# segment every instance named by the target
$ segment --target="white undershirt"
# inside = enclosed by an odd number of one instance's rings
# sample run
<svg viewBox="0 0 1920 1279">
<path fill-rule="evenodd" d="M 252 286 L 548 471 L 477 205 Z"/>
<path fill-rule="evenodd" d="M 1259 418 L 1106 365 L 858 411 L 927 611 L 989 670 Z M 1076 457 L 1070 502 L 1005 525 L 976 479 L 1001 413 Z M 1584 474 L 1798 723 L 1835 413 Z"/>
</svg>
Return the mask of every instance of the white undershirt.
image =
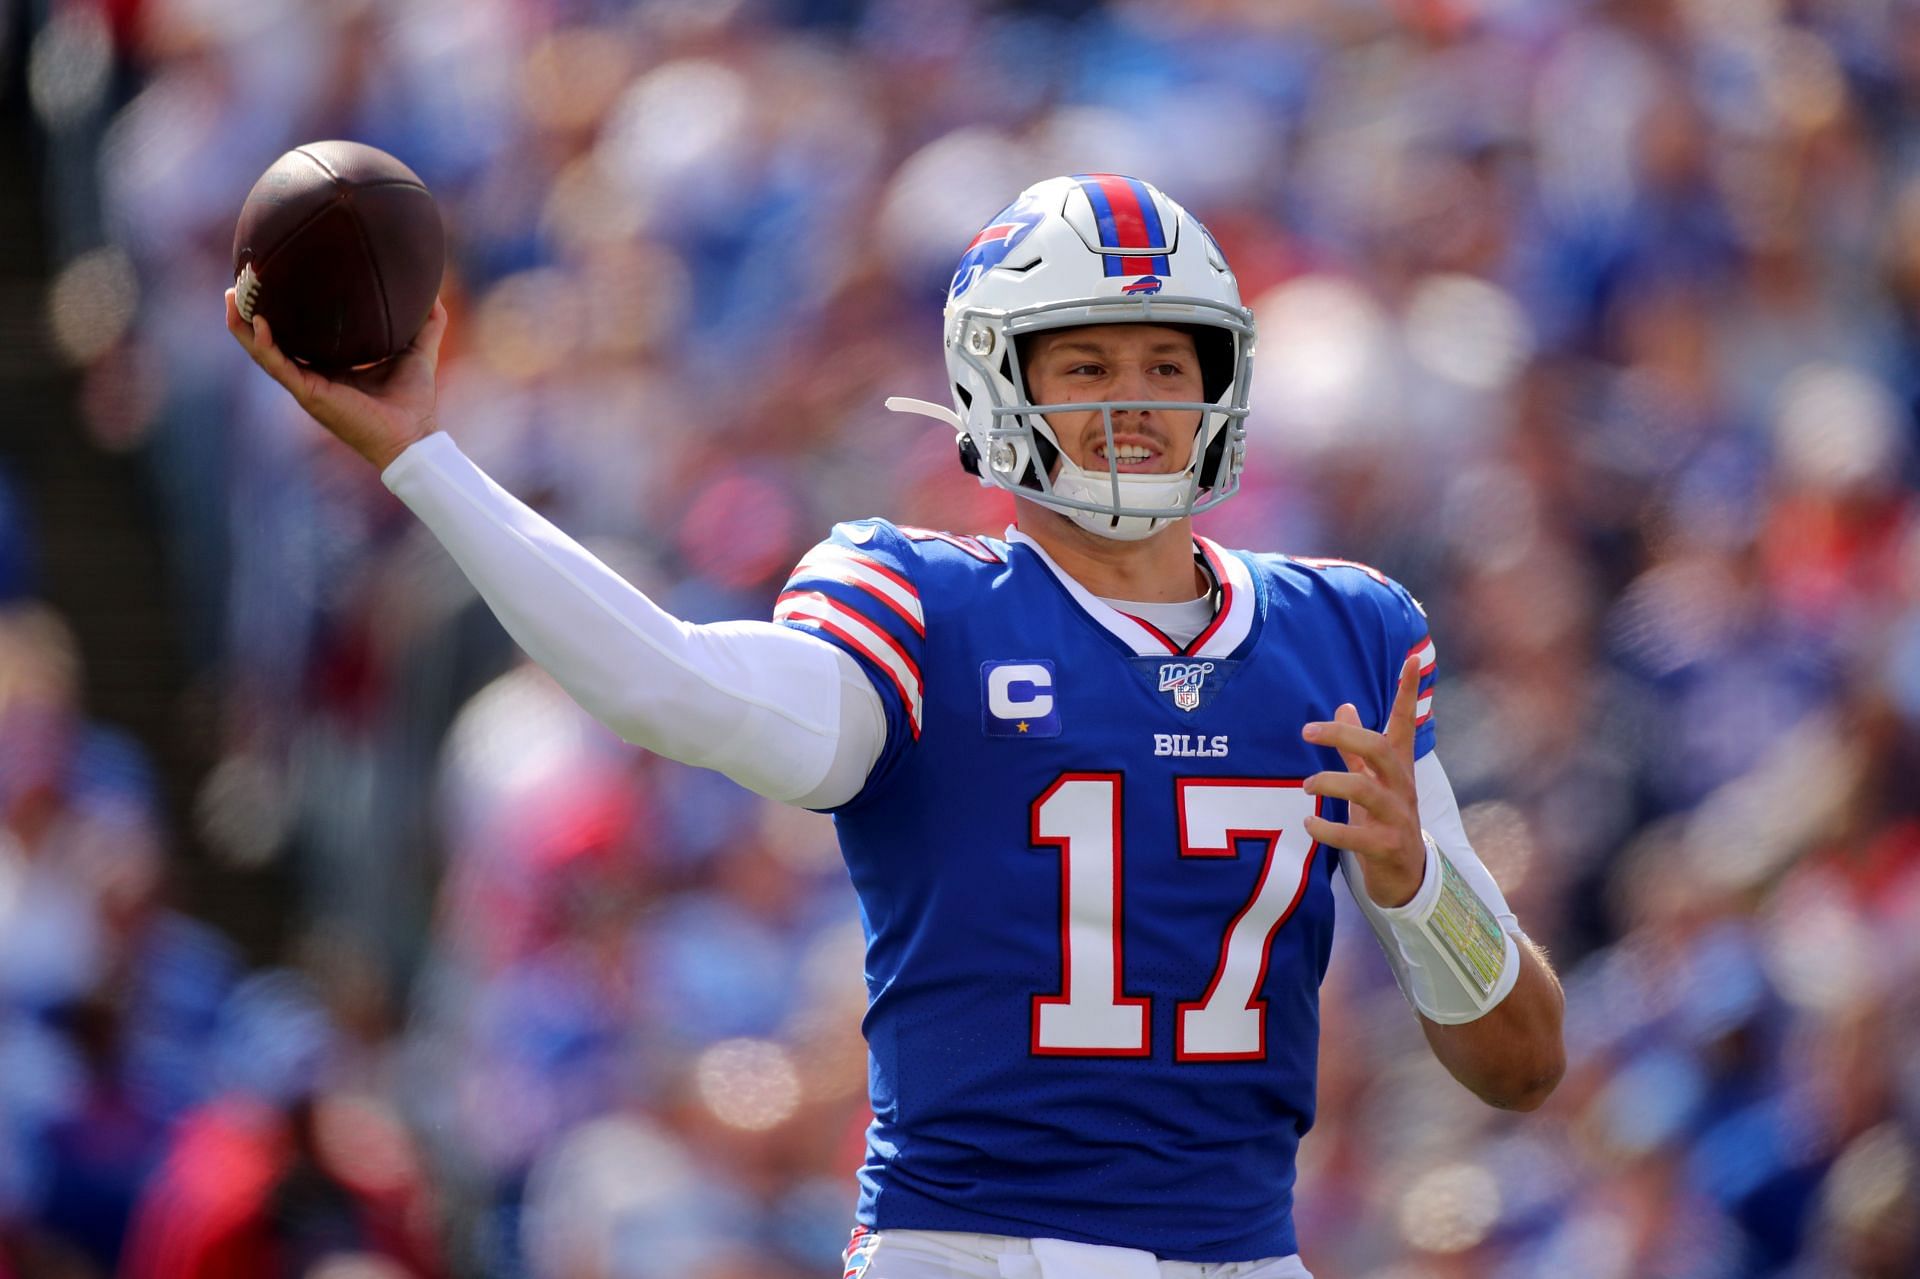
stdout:
<svg viewBox="0 0 1920 1279">
<path fill-rule="evenodd" d="M 434 433 L 410 447 L 383 471 L 382 480 L 436 535 L 517 643 L 586 710 L 626 740 L 667 757 L 722 772 L 743 786 L 775 800 L 815 809 L 834 808 L 857 795 L 885 747 L 887 727 L 881 698 L 856 660 L 842 649 L 801 630 L 770 622 L 734 621 L 694 626 L 674 617 L 481 472 L 445 433 Z M 1470 847 L 1445 773 L 1431 751 L 1415 767 L 1421 822 L 1510 932 L 1519 928 L 1496 884 Z M 1107 601 L 1115 608 L 1144 619 L 1184 646 L 1212 621 L 1212 600 L 1204 598 L 1174 603 Z M 1371 907 L 1350 854 L 1342 854 L 1342 867 L 1364 911 Z M 1405 989 L 1404 973 L 1380 918 L 1367 912 Z"/>
<path fill-rule="evenodd" d="M 1183 647 L 1191 643 L 1213 620 L 1215 610 L 1212 596 L 1203 596 L 1192 600 L 1170 603 L 1134 602 L 1097 597 L 1116 611 L 1133 616 L 1147 622 Z"/>
</svg>

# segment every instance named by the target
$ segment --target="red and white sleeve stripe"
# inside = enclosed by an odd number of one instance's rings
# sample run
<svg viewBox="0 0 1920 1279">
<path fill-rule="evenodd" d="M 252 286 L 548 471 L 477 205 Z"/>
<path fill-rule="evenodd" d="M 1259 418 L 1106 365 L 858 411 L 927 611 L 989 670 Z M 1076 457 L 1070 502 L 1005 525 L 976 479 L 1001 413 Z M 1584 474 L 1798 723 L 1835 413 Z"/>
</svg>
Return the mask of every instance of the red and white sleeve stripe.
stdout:
<svg viewBox="0 0 1920 1279">
<path fill-rule="evenodd" d="M 821 592 L 790 589 L 778 597 L 774 611 L 774 621 L 793 621 L 819 627 L 874 663 L 888 675 L 904 702 L 913 735 L 919 737 L 923 711 L 923 683 L 917 664 L 901 645 L 862 615 Z"/>
<path fill-rule="evenodd" d="M 1437 668 L 1437 654 L 1433 640 L 1429 636 L 1409 650 L 1408 656 L 1417 656 L 1420 662 L 1419 681 L 1424 684 L 1433 677 Z M 1429 685 L 1418 697 L 1415 708 L 1416 727 L 1426 724 L 1432 717 L 1433 688 Z"/>
<path fill-rule="evenodd" d="M 917 590 L 909 580 L 871 557 L 828 542 L 814 547 L 795 569 L 789 580 L 790 587 L 811 580 L 826 580 L 854 587 L 866 592 L 904 619 L 918 635 L 925 635 L 924 615 Z"/>
</svg>

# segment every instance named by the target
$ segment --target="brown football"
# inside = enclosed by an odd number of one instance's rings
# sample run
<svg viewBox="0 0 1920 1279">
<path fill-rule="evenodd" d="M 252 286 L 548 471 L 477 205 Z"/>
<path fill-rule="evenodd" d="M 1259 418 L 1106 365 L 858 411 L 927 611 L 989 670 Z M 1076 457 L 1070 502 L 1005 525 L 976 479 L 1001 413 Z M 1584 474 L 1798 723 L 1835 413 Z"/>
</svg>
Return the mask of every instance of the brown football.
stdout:
<svg viewBox="0 0 1920 1279">
<path fill-rule="evenodd" d="M 444 264 L 444 234 L 436 203 L 422 182 L 405 164 L 377 148 L 346 141 L 320 141 L 300 146 L 280 157 L 253 186 L 239 217 L 232 258 L 237 303 L 243 318 L 265 314 L 278 347 L 316 369 L 335 372 L 388 359 L 409 344 L 429 316 L 440 288 Z"/>
</svg>

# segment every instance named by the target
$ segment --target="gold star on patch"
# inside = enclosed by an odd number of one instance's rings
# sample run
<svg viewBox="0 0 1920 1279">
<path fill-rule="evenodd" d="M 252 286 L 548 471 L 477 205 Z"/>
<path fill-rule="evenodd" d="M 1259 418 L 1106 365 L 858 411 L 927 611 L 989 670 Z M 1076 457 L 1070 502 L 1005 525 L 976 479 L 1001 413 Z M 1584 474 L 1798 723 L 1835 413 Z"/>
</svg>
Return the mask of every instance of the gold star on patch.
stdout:
<svg viewBox="0 0 1920 1279">
<path fill-rule="evenodd" d="M 1025 733 L 1029 731 L 1029 723 L 1025 721 L 1017 722 L 1017 731 L 1020 733 Z"/>
</svg>

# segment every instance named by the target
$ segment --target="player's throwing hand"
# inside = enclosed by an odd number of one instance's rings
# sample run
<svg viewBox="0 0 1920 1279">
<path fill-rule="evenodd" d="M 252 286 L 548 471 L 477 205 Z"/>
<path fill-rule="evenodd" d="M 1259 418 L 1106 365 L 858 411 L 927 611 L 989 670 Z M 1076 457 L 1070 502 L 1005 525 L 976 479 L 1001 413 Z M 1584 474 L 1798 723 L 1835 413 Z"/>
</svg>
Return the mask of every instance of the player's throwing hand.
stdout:
<svg viewBox="0 0 1920 1279">
<path fill-rule="evenodd" d="M 1334 721 L 1309 722 L 1302 730 L 1304 740 L 1337 749 L 1348 772 L 1323 771 L 1308 778 L 1303 786 L 1308 793 L 1346 800 L 1350 806 L 1348 823 L 1336 823 L 1314 815 L 1306 819 L 1306 830 L 1317 840 L 1359 855 L 1368 894 L 1377 905 L 1394 908 L 1411 900 L 1421 887 L 1426 857 L 1419 815 L 1414 765 L 1415 710 L 1421 665 L 1418 656 L 1409 656 L 1401 668 L 1396 695 L 1384 733 L 1365 729 L 1352 702 L 1339 705 Z"/>
<path fill-rule="evenodd" d="M 382 470 L 407 447 L 437 429 L 435 385 L 439 348 L 449 318 L 444 303 L 437 300 L 425 325 L 407 348 L 386 362 L 332 379 L 292 361 L 275 343 L 265 317 L 257 313 L 250 324 L 240 316 L 233 289 L 228 289 L 225 296 L 226 328 L 255 362 L 292 394 L 301 407 L 330 432 Z"/>
</svg>

